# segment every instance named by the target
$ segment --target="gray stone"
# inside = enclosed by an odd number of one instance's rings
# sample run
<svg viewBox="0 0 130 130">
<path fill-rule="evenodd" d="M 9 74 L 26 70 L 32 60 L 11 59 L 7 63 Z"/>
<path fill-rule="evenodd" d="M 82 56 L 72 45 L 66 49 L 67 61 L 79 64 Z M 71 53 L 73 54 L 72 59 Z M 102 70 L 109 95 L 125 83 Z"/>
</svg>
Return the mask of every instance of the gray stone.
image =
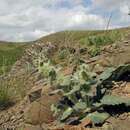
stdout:
<svg viewBox="0 0 130 130">
<path fill-rule="evenodd" d="M 25 130 L 43 130 L 40 126 L 36 126 L 28 124 L 25 124 L 24 128 L 22 129 Z"/>
<path fill-rule="evenodd" d="M 29 92 L 28 97 L 30 102 L 34 102 L 35 101 L 41 97 L 42 89 L 41 85 L 40 87 L 36 87 L 32 88 L 33 89 Z"/>
</svg>

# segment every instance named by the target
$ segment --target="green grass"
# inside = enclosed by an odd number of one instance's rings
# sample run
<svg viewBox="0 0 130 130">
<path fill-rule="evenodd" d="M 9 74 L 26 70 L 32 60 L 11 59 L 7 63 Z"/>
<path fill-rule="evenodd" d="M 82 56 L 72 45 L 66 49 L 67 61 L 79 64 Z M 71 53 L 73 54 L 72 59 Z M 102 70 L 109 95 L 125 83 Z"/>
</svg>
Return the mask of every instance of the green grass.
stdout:
<svg viewBox="0 0 130 130">
<path fill-rule="evenodd" d="M 56 44 L 60 43 L 63 44 L 67 41 L 68 41 L 72 42 L 70 43 L 71 45 L 73 41 L 75 43 L 80 43 L 81 45 L 86 42 L 86 38 L 93 36 L 105 35 L 106 36 L 111 37 L 112 41 L 116 41 L 121 38 L 119 37 L 122 36 L 120 37 L 124 36 L 130 29 L 130 28 L 123 28 L 119 29 L 109 30 L 107 32 L 103 30 L 89 31 L 84 30 L 84 31 L 79 30 L 71 31 L 64 31 L 55 33 L 41 38 L 35 41 L 39 41 L 38 42 L 40 41 L 43 42 L 43 43 L 48 41 L 54 43 L 58 43 Z"/>
<path fill-rule="evenodd" d="M 2 110 L 11 105 L 13 102 L 11 98 L 12 98 L 12 92 L 8 82 L 2 81 L 0 81 L 0 110 Z"/>
<path fill-rule="evenodd" d="M 88 31 L 64 31 L 55 33 L 41 38 L 36 41 L 44 43 L 48 41 L 52 43 L 54 43 L 58 45 L 60 49 L 60 46 L 64 46 L 72 48 L 74 47 L 79 48 L 87 48 L 88 52 L 88 54 L 92 57 L 96 56 L 100 54 L 103 46 L 112 44 L 126 38 L 126 35 L 130 33 L 130 28 L 120 28 L 122 29 L 118 29 L 103 31 L 105 30 Z M 62 51 L 59 55 L 62 60 L 65 56 L 66 57 L 64 52 L 61 50 Z"/>
<path fill-rule="evenodd" d="M 80 40 L 80 41 L 82 44 L 86 44 L 88 46 L 94 46 L 92 45 L 97 46 L 103 46 L 109 44 L 111 44 L 117 41 L 120 41 L 123 37 L 123 33 L 118 30 L 114 30 L 112 31 L 104 32 L 104 33 L 91 36 L 86 37 Z"/>
<path fill-rule="evenodd" d="M 87 47 L 89 51 L 88 52 L 92 58 L 93 57 L 99 55 L 101 52 L 101 47 L 106 46 L 104 45 L 108 45 L 118 42 L 116 41 L 121 41 L 125 36 L 122 34 L 124 33 L 119 30 L 113 30 L 111 31 L 107 31 L 101 34 L 99 34 L 91 36 L 86 37 L 80 40 L 80 43 Z"/>
<path fill-rule="evenodd" d="M 4 73 L 9 71 L 13 64 L 22 56 L 25 49 L 27 45 L 28 44 L 22 43 L 7 43 L 1 42 L 0 45 L 0 75 Z"/>
</svg>

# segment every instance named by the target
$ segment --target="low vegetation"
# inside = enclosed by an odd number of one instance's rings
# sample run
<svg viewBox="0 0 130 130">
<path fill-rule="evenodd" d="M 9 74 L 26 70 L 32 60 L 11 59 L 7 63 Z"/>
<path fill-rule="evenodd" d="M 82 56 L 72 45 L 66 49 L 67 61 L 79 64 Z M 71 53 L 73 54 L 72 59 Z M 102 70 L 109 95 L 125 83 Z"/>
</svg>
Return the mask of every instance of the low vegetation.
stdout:
<svg viewBox="0 0 130 130">
<path fill-rule="evenodd" d="M 4 73 L 9 71 L 13 64 L 22 56 L 25 49 L 27 45 L 28 44 L 20 43 L 0 43 L 0 75 Z"/>
<path fill-rule="evenodd" d="M 90 56 L 93 57 L 99 55 L 101 52 L 101 47 L 103 46 L 112 44 L 118 41 L 121 41 L 123 39 L 123 35 L 119 30 L 116 30 L 108 32 L 107 31 L 101 34 L 96 35 L 87 37 L 80 40 L 81 44 L 85 45 L 85 47 L 86 45 L 89 51 Z"/>
<path fill-rule="evenodd" d="M 48 42 L 55 43 L 59 46 L 65 45 L 67 47 L 73 47 L 77 45 L 81 47 L 87 47 L 89 53 L 91 57 L 95 56 L 100 54 L 102 46 L 109 45 L 122 40 L 124 39 L 126 34 L 128 33 L 129 29 L 130 28 L 123 28 L 125 29 L 120 29 L 104 31 L 105 30 L 91 31 L 68 31 L 58 32 L 42 38 L 37 40 L 39 42 Z M 62 57 L 65 53 L 62 53 Z M 61 56 L 61 53 L 60 54 Z"/>
<path fill-rule="evenodd" d="M 88 65 L 84 64 L 81 63 L 78 67 L 72 74 L 66 75 L 60 72 L 60 69 L 56 68 L 49 63 L 45 63 L 41 66 L 40 66 L 39 70 L 47 80 L 47 83 L 51 84 L 55 90 L 50 94 L 56 94 L 60 92 L 62 95 L 62 97 L 58 104 L 53 104 L 51 108 L 58 120 L 62 122 L 66 122 L 71 118 L 76 118 L 79 122 L 87 118 L 91 120 L 95 125 L 98 124 L 104 123 L 104 122 L 110 115 L 111 114 L 106 112 L 104 108 L 110 106 L 116 106 L 120 107 L 121 104 L 124 104 L 126 106 L 130 106 L 130 100 L 126 98 L 115 95 L 112 95 L 110 91 L 109 91 L 113 86 L 113 81 L 120 81 L 123 74 L 130 70 L 130 65 L 123 65 L 116 68 L 109 68 L 105 71 L 99 75 L 91 71 L 90 70 Z M 45 68 L 47 68 L 46 72 Z"/>
<path fill-rule="evenodd" d="M 101 46 L 114 43 L 114 42 L 119 41 L 121 40 L 123 36 L 122 37 L 122 33 L 118 30 L 116 30 L 109 32 L 110 31 L 106 32 L 108 31 L 105 32 L 104 30 L 104 33 L 93 36 L 90 36 L 82 39 L 81 42 L 83 44 L 85 44 L 89 46 L 94 46 L 92 45 L 97 46 Z"/>
<path fill-rule="evenodd" d="M 4 80 L 5 81 L 0 81 L 0 110 L 4 109 L 9 106 L 13 103 L 12 97 L 12 93 L 9 82 L 7 82 Z"/>
</svg>

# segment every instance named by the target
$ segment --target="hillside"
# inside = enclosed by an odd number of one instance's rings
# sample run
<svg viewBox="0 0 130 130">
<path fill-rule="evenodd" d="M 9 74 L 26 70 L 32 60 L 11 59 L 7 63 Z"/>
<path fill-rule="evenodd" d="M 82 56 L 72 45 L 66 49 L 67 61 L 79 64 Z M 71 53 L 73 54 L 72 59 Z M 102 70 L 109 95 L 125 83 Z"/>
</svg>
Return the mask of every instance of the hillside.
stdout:
<svg viewBox="0 0 130 130">
<path fill-rule="evenodd" d="M 9 129 L 10 130 L 75 130 L 114 130 L 112 129 L 121 130 L 129 130 L 130 112 L 129 108 L 130 104 L 129 96 L 130 94 L 130 81 L 129 77 L 130 71 L 130 28 L 125 28 L 123 29 L 119 29 L 107 31 L 66 31 L 55 33 L 39 39 L 30 44 L 22 43 L 1 43 L 0 46 L 1 68 L 5 67 L 10 68 L 6 77 L 0 77 L 0 129 L 3 130 Z M 124 126 L 121 122 L 123 122 Z"/>
<path fill-rule="evenodd" d="M 20 58 L 23 54 L 25 49 L 27 48 L 28 44 L 29 43 L 17 43 L 9 42 L 11 43 L 7 42 L 0 42 L 0 75 L 4 73 L 9 71 L 10 70 L 12 65 L 18 60 L 20 59 Z"/>
<path fill-rule="evenodd" d="M 127 35 L 129 31 L 129 27 L 127 28 L 123 28 L 111 30 L 106 31 L 102 30 L 98 30 L 94 31 L 95 30 L 88 31 L 84 30 L 67 31 L 58 32 L 47 36 L 39 38 L 39 39 L 35 41 L 37 42 L 47 42 L 47 41 L 55 43 L 55 42 L 57 43 L 61 42 L 59 43 L 63 43 L 66 39 L 67 40 L 77 41 L 81 43 L 83 39 L 84 39 L 90 36 L 102 35 L 103 34 L 108 36 L 113 35 L 114 37 L 113 41 L 114 40 L 117 40 L 115 36 L 115 35 L 118 36 L 123 35 L 123 36 Z"/>
</svg>

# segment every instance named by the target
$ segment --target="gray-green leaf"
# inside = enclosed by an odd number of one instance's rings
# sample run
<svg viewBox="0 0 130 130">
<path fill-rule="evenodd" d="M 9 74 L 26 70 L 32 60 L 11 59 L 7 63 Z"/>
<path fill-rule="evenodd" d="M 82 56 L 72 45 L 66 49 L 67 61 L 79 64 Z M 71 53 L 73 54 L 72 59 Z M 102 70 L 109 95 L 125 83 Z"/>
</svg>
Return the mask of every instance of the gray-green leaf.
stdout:
<svg viewBox="0 0 130 130">
<path fill-rule="evenodd" d="M 104 123 L 106 119 L 108 119 L 110 115 L 108 113 L 104 113 L 94 112 L 95 113 L 88 114 L 86 118 L 90 119 L 94 124 L 99 124 Z"/>
<path fill-rule="evenodd" d="M 82 110 L 86 109 L 87 105 L 85 102 L 79 101 L 79 102 L 75 104 L 74 108 L 76 111 L 81 110 Z"/>
<path fill-rule="evenodd" d="M 73 112 L 73 109 L 70 107 L 66 109 L 63 113 L 62 118 L 61 116 L 61 121 L 63 121 L 67 119 Z"/>
<path fill-rule="evenodd" d="M 130 104 L 130 99 L 125 98 L 117 96 L 109 95 L 107 95 L 103 97 L 101 101 L 102 104 L 105 105 L 115 105 L 126 104 L 124 105 L 129 106 Z"/>
</svg>

